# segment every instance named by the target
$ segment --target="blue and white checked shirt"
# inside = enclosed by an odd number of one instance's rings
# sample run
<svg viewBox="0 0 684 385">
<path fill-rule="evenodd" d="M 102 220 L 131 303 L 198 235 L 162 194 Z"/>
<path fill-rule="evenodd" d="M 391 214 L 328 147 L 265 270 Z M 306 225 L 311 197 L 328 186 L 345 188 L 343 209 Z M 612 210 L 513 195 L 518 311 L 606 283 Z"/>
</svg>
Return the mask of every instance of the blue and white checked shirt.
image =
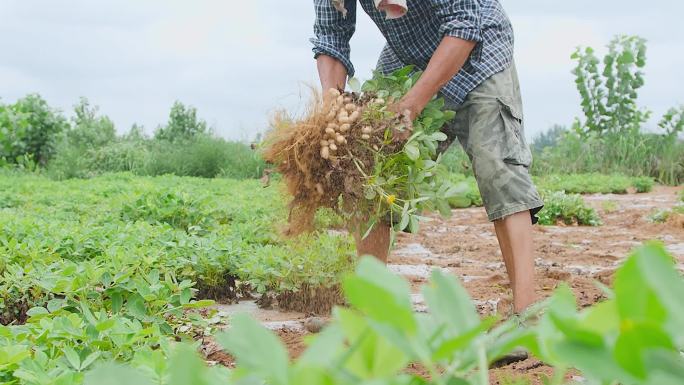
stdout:
<svg viewBox="0 0 684 385">
<path fill-rule="evenodd" d="M 362 7 L 375 23 L 387 41 L 378 61 L 378 70 L 387 73 L 411 64 L 424 70 L 443 37 L 450 36 L 477 42 L 476 46 L 469 59 L 455 77 L 444 86 L 440 93 L 450 101 L 458 105 L 464 101 L 469 92 L 493 75 L 508 68 L 513 60 L 514 37 L 511 24 L 498 0 L 408 0 L 408 12 L 401 18 L 388 20 L 383 13 L 377 10 L 373 0 L 359 0 Z M 316 18 L 314 26 L 315 38 L 311 39 L 315 56 L 322 54 L 328 55 L 341 61 L 347 69 L 349 76 L 353 76 L 354 68 L 350 60 L 350 40 L 355 30 L 356 18 L 356 0 L 344 0 L 348 13 L 345 19 L 334 7 L 331 0 L 314 0 Z"/>
</svg>

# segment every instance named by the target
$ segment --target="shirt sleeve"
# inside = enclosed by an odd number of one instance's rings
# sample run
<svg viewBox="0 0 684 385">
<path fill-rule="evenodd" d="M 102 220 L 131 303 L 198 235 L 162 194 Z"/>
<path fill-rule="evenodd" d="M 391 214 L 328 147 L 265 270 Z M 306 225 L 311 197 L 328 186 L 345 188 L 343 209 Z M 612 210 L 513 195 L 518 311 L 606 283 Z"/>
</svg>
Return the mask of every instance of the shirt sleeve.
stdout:
<svg viewBox="0 0 684 385">
<path fill-rule="evenodd" d="M 430 0 L 432 5 L 441 21 L 440 33 L 444 36 L 450 36 L 459 38 L 470 41 L 481 42 L 482 40 L 480 22 L 480 8 L 478 0 Z"/>
<path fill-rule="evenodd" d="M 356 23 L 356 0 L 345 0 L 344 3 L 347 12 L 346 16 L 334 7 L 331 0 L 314 0 L 315 17 L 314 30 L 315 37 L 311 39 L 313 46 L 314 57 L 324 54 L 335 58 L 341 62 L 345 66 L 349 77 L 353 76 L 355 71 L 350 59 L 350 46 L 349 42 L 355 31 Z"/>
</svg>

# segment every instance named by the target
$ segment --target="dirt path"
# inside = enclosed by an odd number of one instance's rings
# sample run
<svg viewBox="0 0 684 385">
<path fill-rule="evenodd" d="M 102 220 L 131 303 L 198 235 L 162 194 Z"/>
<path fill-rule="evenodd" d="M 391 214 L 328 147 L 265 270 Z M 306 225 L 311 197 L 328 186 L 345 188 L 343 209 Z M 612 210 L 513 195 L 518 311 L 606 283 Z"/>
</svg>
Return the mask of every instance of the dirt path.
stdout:
<svg viewBox="0 0 684 385">
<path fill-rule="evenodd" d="M 553 226 L 535 226 L 534 232 L 537 272 L 536 292 L 542 297 L 548 297 L 560 283 L 565 282 L 571 286 L 581 306 L 588 306 L 600 300 L 603 296 L 593 283 L 597 280 L 609 285 L 614 271 L 632 249 L 645 241 L 655 239 L 663 241 L 684 270 L 684 227 L 676 223 L 654 224 L 646 218 L 657 209 L 671 208 L 677 200 L 678 188 L 658 187 L 652 192 L 645 194 L 615 195 L 586 195 L 585 200 L 598 210 L 604 224 L 599 227 Z M 420 234 L 399 234 L 396 247 L 389 260 L 390 269 L 407 277 L 412 283 L 414 305 L 420 311 L 425 305 L 418 289 L 426 281 L 432 269 L 438 267 L 457 275 L 478 305 L 482 314 L 498 313 L 504 315 L 508 314 L 511 302 L 508 282 L 493 228 L 482 208 L 454 210 L 452 217 L 446 220 L 433 215 L 429 222 L 423 224 Z M 218 307 L 225 316 L 242 310 L 251 313 L 268 327 L 278 332 L 287 344 L 292 356 L 296 357 L 304 348 L 301 337 L 307 334 L 304 324 L 305 313 L 281 313 L 275 310 L 260 310 L 253 303 L 243 302 L 238 305 Z M 541 383 L 540 374 L 550 374 L 552 369 L 532 359 L 491 372 L 492 384 L 499 384 L 501 380 L 523 375 L 536 384 Z"/>
</svg>

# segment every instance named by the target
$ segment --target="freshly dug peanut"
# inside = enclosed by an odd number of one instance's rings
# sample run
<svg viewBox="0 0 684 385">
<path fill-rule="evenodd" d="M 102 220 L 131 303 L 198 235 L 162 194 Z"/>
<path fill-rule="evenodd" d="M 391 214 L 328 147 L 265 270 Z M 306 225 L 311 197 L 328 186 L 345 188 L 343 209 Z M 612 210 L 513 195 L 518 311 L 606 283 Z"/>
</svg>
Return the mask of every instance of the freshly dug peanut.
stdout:
<svg viewBox="0 0 684 385">
<path fill-rule="evenodd" d="M 342 132 L 348 132 L 351 127 L 352 126 L 348 123 L 346 123 L 339 126 L 339 130 Z"/>
<path fill-rule="evenodd" d="M 352 97 L 348 96 L 345 96 L 344 99 L 344 103 L 352 103 L 353 101 Z"/>
<path fill-rule="evenodd" d="M 323 159 L 329 159 L 329 154 L 330 154 L 328 145 L 321 148 L 320 154 Z"/>
<path fill-rule="evenodd" d="M 344 144 L 346 140 L 344 136 L 338 134 L 336 137 L 336 142 L 339 144 Z"/>
<path fill-rule="evenodd" d="M 357 120 L 359 118 L 360 114 L 358 110 L 355 110 L 349 115 L 349 119 L 353 122 Z"/>
<path fill-rule="evenodd" d="M 352 112 L 357 110 L 357 108 L 355 104 L 353 103 L 347 103 L 345 106 L 345 110 L 346 110 L 351 113 Z"/>
<path fill-rule="evenodd" d="M 321 140 L 320 143 L 321 147 L 327 146 L 328 145 L 328 141 L 326 140 Z"/>
<path fill-rule="evenodd" d="M 338 120 L 341 125 L 347 124 L 352 122 L 351 121 L 350 117 L 346 116 L 340 116 L 339 115 Z"/>
<path fill-rule="evenodd" d="M 364 126 L 362 129 L 362 133 L 364 134 L 368 134 L 372 133 L 372 127 L 368 126 Z"/>
<path fill-rule="evenodd" d="M 361 137 L 364 140 L 368 140 L 370 139 L 370 135 L 366 134 L 362 134 Z"/>
<path fill-rule="evenodd" d="M 338 96 L 336 100 L 337 104 L 343 104 L 344 102 L 344 97 L 345 96 L 342 95 Z"/>
<path fill-rule="evenodd" d="M 328 127 L 333 129 L 337 129 L 339 128 L 338 124 L 337 124 L 333 122 L 329 122 L 327 126 Z"/>
<path fill-rule="evenodd" d="M 336 98 L 340 96 L 341 95 L 338 89 L 334 88 L 330 88 L 328 91 L 329 95 Z"/>
<path fill-rule="evenodd" d="M 334 143 L 330 143 L 329 145 L 329 149 L 332 151 L 336 151 L 338 148 L 336 144 Z"/>
<path fill-rule="evenodd" d="M 329 135 L 334 135 L 336 133 L 334 129 L 329 127 L 328 126 L 325 130 L 325 133 Z"/>
</svg>

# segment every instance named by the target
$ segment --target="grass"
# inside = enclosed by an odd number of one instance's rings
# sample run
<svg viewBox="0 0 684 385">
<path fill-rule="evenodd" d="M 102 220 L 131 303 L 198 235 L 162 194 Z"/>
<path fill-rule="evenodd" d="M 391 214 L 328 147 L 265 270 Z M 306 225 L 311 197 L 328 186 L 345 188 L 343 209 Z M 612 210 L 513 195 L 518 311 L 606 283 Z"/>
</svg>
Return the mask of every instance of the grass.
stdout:
<svg viewBox="0 0 684 385">
<path fill-rule="evenodd" d="M 663 135 L 638 132 L 607 134 L 603 137 L 594 137 L 582 138 L 572 132 L 567 132 L 557 142 L 555 146 L 547 147 L 542 151 L 535 154 L 535 159 L 532 169 L 533 174 L 537 175 L 583 173 L 618 174 L 640 177 L 650 177 L 661 183 L 669 185 L 677 185 L 684 182 L 684 141 Z"/>
<path fill-rule="evenodd" d="M 55 157 L 47 166 L 47 174 L 55 179 L 88 178 L 112 172 L 128 172 L 143 176 L 156 176 L 168 174 L 209 178 L 226 177 L 237 179 L 257 178 L 261 176 L 265 165 L 257 153 L 244 143 L 227 141 L 223 139 L 204 135 L 199 137 L 172 142 L 163 140 L 119 138 L 100 147 L 87 149 L 67 145 L 60 148 Z"/>
</svg>

